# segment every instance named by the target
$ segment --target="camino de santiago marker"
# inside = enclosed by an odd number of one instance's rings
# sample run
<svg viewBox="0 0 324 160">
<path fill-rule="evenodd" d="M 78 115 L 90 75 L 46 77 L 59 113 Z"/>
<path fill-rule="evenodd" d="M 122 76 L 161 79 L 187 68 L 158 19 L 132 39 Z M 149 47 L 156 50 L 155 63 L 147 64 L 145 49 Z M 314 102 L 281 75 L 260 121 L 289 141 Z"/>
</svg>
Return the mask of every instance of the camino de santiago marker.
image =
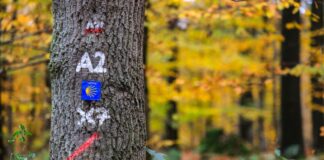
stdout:
<svg viewBox="0 0 324 160">
<path fill-rule="evenodd" d="M 107 107 L 94 107 L 90 105 L 89 107 L 83 106 L 78 106 L 76 114 L 80 116 L 80 120 L 76 124 L 82 129 L 91 128 L 95 128 L 99 129 L 102 124 L 108 119 L 110 119 L 109 111 Z M 107 69 L 104 67 L 105 63 L 105 54 L 100 51 L 96 51 L 93 55 L 86 52 L 82 56 L 76 67 L 76 73 L 81 73 L 79 72 L 87 73 L 83 75 L 87 75 L 93 73 L 98 74 L 107 72 Z M 85 101 L 85 105 L 90 103 L 93 104 L 101 100 L 101 91 L 102 83 L 97 80 L 82 80 L 81 85 L 81 100 Z M 89 149 L 96 140 L 100 138 L 100 133 L 97 131 L 93 131 L 92 135 L 87 139 L 68 156 L 66 160 L 74 160 L 80 156 Z M 87 24 L 85 30 L 84 29 L 85 36 L 91 36 L 91 34 L 98 35 L 104 32 L 104 23 L 100 21 L 94 21 L 90 20 Z M 95 67 L 90 57 L 93 57 L 94 59 L 99 58 L 96 65 Z"/>
<path fill-rule="evenodd" d="M 101 99 L 101 82 L 97 81 L 89 81 L 83 80 L 81 84 L 81 98 L 82 100 L 91 101 L 97 101 Z"/>
<path fill-rule="evenodd" d="M 143 52 L 144 20 L 144 0 L 136 1 L 100 0 L 67 1 L 53 0 L 53 12 L 54 16 L 53 37 L 49 67 L 51 78 L 52 104 L 50 151 L 50 160 L 144 160 L 146 155 L 144 147 L 146 140 L 145 105 Z"/>
</svg>

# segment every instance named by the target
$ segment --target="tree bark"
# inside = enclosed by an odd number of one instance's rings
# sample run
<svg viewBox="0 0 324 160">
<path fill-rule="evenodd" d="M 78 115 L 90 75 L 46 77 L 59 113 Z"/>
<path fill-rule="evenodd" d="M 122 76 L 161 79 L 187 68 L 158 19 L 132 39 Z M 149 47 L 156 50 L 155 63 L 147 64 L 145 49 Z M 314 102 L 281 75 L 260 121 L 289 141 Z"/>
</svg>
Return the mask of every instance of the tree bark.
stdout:
<svg viewBox="0 0 324 160">
<path fill-rule="evenodd" d="M 316 153 L 324 152 L 324 137 L 319 135 L 321 134 L 320 128 L 324 126 L 324 113 L 321 112 L 317 110 L 313 110 L 312 112 L 313 134 L 313 146 Z M 320 80 L 320 76 L 318 75 L 314 75 L 311 80 L 312 82 L 312 103 L 321 107 L 324 107 L 324 100 L 323 96 L 324 92 L 324 84 L 323 79 L 321 82 Z M 312 21 L 311 26 L 311 31 L 316 31 L 322 29 L 323 29 L 324 23 L 323 18 L 324 1 L 322 0 L 314 0 L 312 4 L 312 14 L 316 15 L 320 18 L 319 19 L 318 21 Z M 323 53 L 324 45 L 324 36 L 322 35 L 317 35 L 319 36 L 314 36 L 312 39 L 312 47 L 313 47 Z M 314 64 L 321 63 L 315 58 L 313 58 L 311 63 Z"/>
<path fill-rule="evenodd" d="M 4 133 L 3 132 L 3 128 L 5 125 L 3 113 L 4 113 L 6 105 L 3 103 L 2 99 L 2 95 L 5 91 L 6 89 L 4 85 L 4 82 L 7 81 L 8 76 L 6 70 L 4 69 L 4 65 L 7 63 L 3 56 L 0 56 L 0 159 L 5 159 L 6 156 L 8 152 L 6 147 L 4 143 L 5 139 Z M 5 8 L 6 4 L 5 3 L 1 1 L 0 4 L 0 11 L 1 13 L 5 12 L 6 6 Z M 2 18 L 0 18 L 0 26 L 2 26 Z M 3 49 L 0 49 L 0 53 L 3 54 Z M 0 40 L 2 39 L 2 35 L 0 32 Z"/>
<path fill-rule="evenodd" d="M 264 132 L 265 128 L 264 123 L 264 116 L 259 116 L 257 121 L 258 125 L 257 130 L 258 142 L 258 146 L 261 151 L 265 151 L 266 149 L 266 142 Z M 261 77 L 260 79 L 259 92 L 258 106 L 260 110 L 264 110 L 265 102 L 266 87 L 265 85 L 266 77 Z"/>
<path fill-rule="evenodd" d="M 49 68 L 51 75 L 52 103 L 51 135 L 50 146 L 50 157 L 54 160 L 71 159 L 122 160 L 145 160 L 145 145 L 146 135 L 144 81 L 143 48 L 144 22 L 144 0 L 121 1 L 117 0 L 93 0 L 89 1 L 81 0 L 70 1 L 66 0 L 53 0 L 54 27 Z M 84 101 L 80 99 L 82 80 L 93 80 L 101 82 L 101 99 L 97 101 Z M 90 114 L 90 112 L 98 109 L 108 111 L 110 118 L 106 118 L 101 124 L 96 114 Z M 89 116 L 83 122 L 79 120 L 84 118 L 79 110 L 90 115 L 90 119 L 94 120 L 95 124 L 89 123 Z M 79 64 L 92 63 L 93 67 L 85 68 Z M 89 56 L 85 62 L 80 60 L 87 52 Z M 95 70 L 99 65 L 101 69 Z M 91 26 L 90 21 L 95 27 Z"/>
<path fill-rule="evenodd" d="M 5 145 L 4 144 L 4 138 L 5 140 L 4 136 L 3 129 L 2 129 L 4 125 L 4 117 L 2 116 L 0 116 L 0 159 L 5 159 L 5 158 L 7 154 L 7 150 Z M 4 88 L 3 83 L 5 80 L 7 76 L 8 75 L 4 72 L 3 72 L 1 73 L 0 74 L 0 115 L 2 115 L 4 111 L 5 106 L 6 105 L 2 103 L 2 93 L 3 93 L 5 89 Z M 0 59 L 0 63 L 2 64 L 3 59 Z"/>
<path fill-rule="evenodd" d="M 282 132 L 281 143 L 281 149 L 282 153 L 285 153 L 287 149 L 294 146 L 298 146 L 299 150 L 296 156 L 286 158 L 295 158 L 304 155 L 304 149 L 302 129 L 301 103 L 300 94 L 300 77 L 295 76 L 287 74 L 281 77 L 281 128 Z M 286 29 L 286 24 L 295 22 L 300 23 L 300 16 L 299 11 L 295 14 L 293 13 L 294 7 L 290 6 L 289 8 L 283 10 L 282 15 L 282 34 L 284 38 L 281 49 L 281 66 L 284 70 L 286 68 L 290 69 L 294 67 L 299 63 L 300 59 L 300 32 L 297 28 L 291 29 Z M 301 1 L 297 0 L 295 1 L 299 3 Z"/>
<path fill-rule="evenodd" d="M 244 117 L 243 115 L 239 115 L 239 134 L 242 139 L 247 142 L 251 144 L 253 144 L 253 121 Z M 253 104 L 253 97 L 252 93 L 251 88 L 250 86 L 249 89 L 243 93 L 242 94 L 240 98 L 240 103 L 239 101 L 240 106 L 244 108 L 245 107 L 251 107 Z"/>
<path fill-rule="evenodd" d="M 176 101 L 174 100 L 169 100 L 167 103 L 168 107 L 166 120 L 165 133 L 165 139 L 175 142 L 175 143 L 167 148 L 172 149 L 178 149 L 178 143 L 177 145 L 178 135 L 178 127 L 175 127 L 174 115 L 176 115 L 178 111 L 177 107 L 178 105 Z M 171 85 L 174 83 L 178 75 L 178 70 L 175 66 L 174 68 L 171 68 L 170 72 L 175 75 L 170 75 L 167 79 L 168 84 Z M 178 51 L 178 47 L 176 46 L 172 48 L 172 56 L 169 60 L 170 63 L 175 62 L 177 59 Z"/>
<path fill-rule="evenodd" d="M 175 143 L 167 147 L 167 149 L 178 149 L 178 141 L 177 143 L 178 137 L 178 127 L 175 126 L 174 115 L 176 115 L 178 111 L 177 105 L 178 107 L 178 105 L 176 101 L 172 99 L 167 102 L 168 107 L 165 123 L 165 138 L 166 140 L 170 140 L 174 142 Z M 168 60 L 169 63 L 174 63 L 178 60 L 179 48 L 177 45 L 178 40 L 175 35 L 172 39 L 172 40 L 174 44 L 171 49 L 172 54 Z M 175 82 L 179 74 L 179 69 L 175 66 L 169 69 L 171 75 L 167 76 L 166 79 L 168 84 L 171 85 Z M 178 18 L 170 18 L 168 22 L 168 28 L 171 32 L 177 29 Z M 179 7 L 177 6 L 174 8 L 176 9 Z"/>
<path fill-rule="evenodd" d="M 148 93 L 149 95 L 149 91 L 147 77 L 146 73 L 144 79 L 145 89 L 145 99 L 146 105 L 145 103 L 146 115 L 146 123 L 147 139 L 151 138 L 150 137 L 150 128 L 149 119 L 150 113 L 149 98 Z M 145 74 L 147 69 L 147 62 L 148 52 L 149 34 L 149 28 L 146 24 L 146 26 L 144 26 L 144 44 L 143 57 L 145 69 Z M 145 10 L 148 10 L 150 8 L 150 4 L 149 0 L 145 0 Z M 146 15 L 145 18 L 145 23 L 148 23 L 148 19 Z"/>
</svg>

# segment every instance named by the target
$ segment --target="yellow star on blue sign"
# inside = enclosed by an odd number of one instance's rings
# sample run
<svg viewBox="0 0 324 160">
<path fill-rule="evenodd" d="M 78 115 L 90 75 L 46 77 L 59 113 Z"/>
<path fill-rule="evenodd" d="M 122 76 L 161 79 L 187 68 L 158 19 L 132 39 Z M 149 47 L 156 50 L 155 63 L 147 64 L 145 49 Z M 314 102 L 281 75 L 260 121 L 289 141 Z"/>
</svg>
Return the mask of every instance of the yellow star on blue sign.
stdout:
<svg viewBox="0 0 324 160">
<path fill-rule="evenodd" d="M 84 100 L 100 100 L 101 98 L 101 82 L 97 81 L 87 81 L 83 80 L 81 86 L 81 99 Z"/>
</svg>

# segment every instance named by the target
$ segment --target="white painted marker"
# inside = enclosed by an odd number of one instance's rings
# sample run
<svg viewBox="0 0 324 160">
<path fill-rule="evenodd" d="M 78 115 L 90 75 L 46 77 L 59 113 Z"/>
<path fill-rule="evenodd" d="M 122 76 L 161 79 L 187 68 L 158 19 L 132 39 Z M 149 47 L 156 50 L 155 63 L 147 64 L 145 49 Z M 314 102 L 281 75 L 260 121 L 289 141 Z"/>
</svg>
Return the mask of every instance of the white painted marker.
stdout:
<svg viewBox="0 0 324 160">
<path fill-rule="evenodd" d="M 103 108 L 98 108 L 96 109 L 92 108 L 87 112 L 85 112 L 79 108 L 78 107 L 77 111 L 81 116 L 81 118 L 79 122 L 77 123 L 79 126 L 83 126 L 83 125 L 88 123 L 89 124 L 93 126 L 94 125 L 96 125 L 96 120 L 99 120 L 99 126 L 101 126 L 105 120 L 109 119 L 112 117 L 109 115 L 109 111 Z M 95 115 L 96 115 L 96 117 L 92 117 Z"/>
<path fill-rule="evenodd" d="M 94 28 L 94 26 L 92 22 L 90 20 L 87 24 L 86 29 L 90 29 Z"/>
<path fill-rule="evenodd" d="M 87 113 L 83 111 L 79 108 L 78 107 L 77 112 L 81 115 L 81 119 L 78 123 L 78 125 L 83 125 L 83 123 L 89 123 L 94 125 L 95 123 L 94 119 L 92 118 L 93 112 L 93 108 L 88 112 Z"/>
<path fill-rule="evenodd" d="M 78 64 L 76 70 L 76 72 L 80 72 L 81 69 L 88 69 L 91 74 L 93 71 L 93 67 L 88 53 L 86 51 L 85 54 L 81 57 L 81 60 Z"/>
<path fill-rule="evenodd" d="M 99 126 L 101 126 L 106 119 L 110 119 L 111 118 L 109 114 L 109 110 L 105 110 L 104 108 L 99 108 L 98 110 L 100 114 L 97 115 L 96 119 L 99 119 Z"/>
<path fill-rule="evenodd" d="M 107 71 L 107 69 L 102 66 L 104 66 L 105 58 L 105 54 L 103 52 L 99 51 L 97 51 L 94 56 L 95 58 L 100 57 L 98 65 L 93 69 L 93 66 L 88 53 L 86 51 L 84 54 L 81 58 L 81 60 L 78 64 L 76 68 L 76 72 L 80 72 L 82 68 L 83 69 L 88 69 L 90 73 L 106 73 Z"/>
<path fill-rule="evenodd" d="M 105 58 L 105 56 L 103 52 L 98 51 L 95 53 L 95 57 L 100 57 L 100 58 L 99 62 L 97 66 L 94 70 L 95 73 L 104 73 L 108 70 L 102 66 L 104 66 Z"/>
<path fill-rule="evenodd" d="M 85 31 L 84 29 L 85 34 L 94 34 L 99 35 L 99 34 L 104 32 L 104 23 L 101 21 L 88 21 L 86 26 Z"/>
</svg>

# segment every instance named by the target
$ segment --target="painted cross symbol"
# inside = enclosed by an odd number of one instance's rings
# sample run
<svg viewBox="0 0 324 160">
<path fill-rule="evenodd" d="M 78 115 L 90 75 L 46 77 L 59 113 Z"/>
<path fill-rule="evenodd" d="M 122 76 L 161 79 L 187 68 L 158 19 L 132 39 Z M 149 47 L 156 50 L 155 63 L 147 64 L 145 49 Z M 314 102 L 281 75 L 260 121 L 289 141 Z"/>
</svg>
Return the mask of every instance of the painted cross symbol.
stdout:
<svg viewBox="0 0 324 160">
<path fill-rule="evenodd" d="M 104 108 L 100 108 L 96 111 L 100 111 L 98 112 L 103 114 L 96 115 L 98 116 L 95 118 L 99 119 L 99 126 L 101 126 L 106 119 L 110 119 L 111 118 L 109 114 L 108 110 L 102 109 Z"/>
<path fill-rule="evenodd" d="M 84 111 L 79 108 L 78 107 L 77 112 L 81 115 L 81 119 L 77 124 L 81 126 L 85 123 L 88 123 L 95 126 L 96 122 L 95 120 L 99 120 L 99 126 L 101 126 L 106 119 L 110 119 L 109 111 L 104 109 L 105 108 L 100 108 L 96 109 L 92 108 L 87 112 Z M 93 117 L 95 113 L 97 114 L 95 115 L 97 116 Z"/>
</svg>

